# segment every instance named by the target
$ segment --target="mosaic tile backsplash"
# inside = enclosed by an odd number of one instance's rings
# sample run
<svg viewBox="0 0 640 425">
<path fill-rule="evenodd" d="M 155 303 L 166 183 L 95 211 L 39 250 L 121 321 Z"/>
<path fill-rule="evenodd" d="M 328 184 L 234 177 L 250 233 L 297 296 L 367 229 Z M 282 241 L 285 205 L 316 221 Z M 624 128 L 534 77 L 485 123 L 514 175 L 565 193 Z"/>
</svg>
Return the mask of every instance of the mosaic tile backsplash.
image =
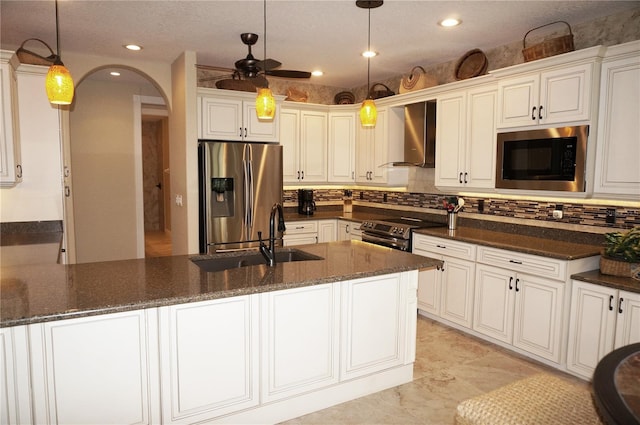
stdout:
<svg viewBox="0 0 640 425">
<path fill-rule="evenodd" d="M 553 218 L 552 213 L 560 204 L 556 202 L 540 202 L 528 200 L 518 200 L 471 197 L 464 196 L 465 204 L 463 211 L 483 215 L 510 218 L 544 221 L 615 229 L 627 229 L 636 226 L 640 226 L 640 208 L 572 203 L 562 203 L 563 216 L 561 220 Z M 380 205 L 381 208 L 387 205 L 393 205 L 429 209 L 444 209 L 443 200 L 452 195 L 371 190 L 354 190 L 352 199 Z M 320 189 L 314 190 L 314 200 L 319 203 L 338 203 L 343 200 L 344 189 Z M 284 190 L 284 202 L 289 205 L 297 203 L 297 190 Z M 606 212 L 608 208 L 615 208 L 616 216 L 615 224 L 606 223 Z"/>
</svg>

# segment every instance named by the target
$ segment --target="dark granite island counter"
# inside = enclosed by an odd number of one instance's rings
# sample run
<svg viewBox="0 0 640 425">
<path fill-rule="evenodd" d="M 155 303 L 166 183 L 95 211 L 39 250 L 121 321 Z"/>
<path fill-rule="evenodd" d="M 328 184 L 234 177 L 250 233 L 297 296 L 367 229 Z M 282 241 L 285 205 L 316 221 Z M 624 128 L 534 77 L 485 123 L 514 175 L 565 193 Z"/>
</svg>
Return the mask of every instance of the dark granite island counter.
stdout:
<svg viewBox="0 0 640 425">
<path fill-rule="evenodd" d="M 206 273 L 185 256 L 62 266 L 58 265 L 2 268 L 0 299 L 2 303 L 0 337 L 4 375 L 0 376 L 4 388 L 9 388 L 9 416 L 25 423 L 218 423 L 276 423 L 412 380 L 415 352 L 418 270 L 437 266 L 442 262 L 354 240 L 297 247 L 324 260 L 281 263 L 272 268 L 262 265 Z"/>
</svg>

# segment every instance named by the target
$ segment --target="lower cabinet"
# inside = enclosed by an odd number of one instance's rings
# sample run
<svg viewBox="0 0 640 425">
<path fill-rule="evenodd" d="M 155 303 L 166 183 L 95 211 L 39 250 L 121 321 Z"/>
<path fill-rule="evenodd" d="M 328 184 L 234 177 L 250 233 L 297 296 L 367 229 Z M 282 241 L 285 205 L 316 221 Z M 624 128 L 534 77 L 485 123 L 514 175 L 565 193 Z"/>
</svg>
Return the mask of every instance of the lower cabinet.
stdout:
<svg viewBox="0 0 640 425">
<path fill-rule="evenodd" d="M 360 228 L 361 223 L 354 222 L 347 220 L 337 220 L 337 240 L 362 240 L 362 232 Z"/>
<path fill-rule="evenodd" d="M 640 294 L 624 291 L 580 281 L 573 281 L 571 309 L 569 329 L 569 338 L 567 352 L 567 369 L 587 379 L 591 379 L 597 363 L 607 354 L 617 348 L 633 343 L 640 342 Z"/>
<path fill-rule="evenodd" d="M 330 219 L 326 220 L 310 220 L 290 222 L 286 224 L 287 229 L 285 232 L 283 239 L 284 246 L 289 246 L 330 242 L 335 241 L 337 236 L 336 223 L 336 219 Z"/>
<path fill-rule="evenodd" d="M 33 423 L 42 424 L 156 424 L 160 422 L 159 394 L 158 382 L 159 378 L 156 309 L 144 310 L 29 325 L 31 360 Z"/>
<path fill-rule="evenodd" d="M 160 358 L 162 374 L 161 388 L 163 419 L 165 424 L 179 424 L 200 422 L 243 409 L 257 406 L 259 402 L 259 310 L 257 300 L 249 295 L 216 300 L 184 304 L 160 308 Z"/>
<path fill-rule="evenodd" d="M 327 220 L 318 220 L 318 243 L 332 242 L 337 240 L 337 225 L 336 220 L 331 219 Z"/>
<path fill-rule="evenodd" d="M 29 357 L 27 333 L 27 325 L 10 328 L 0 328 L 0 423 L 9 425 L 35 423 L 32 419 L 30 400 L 30 390 Z"/>
</svg>

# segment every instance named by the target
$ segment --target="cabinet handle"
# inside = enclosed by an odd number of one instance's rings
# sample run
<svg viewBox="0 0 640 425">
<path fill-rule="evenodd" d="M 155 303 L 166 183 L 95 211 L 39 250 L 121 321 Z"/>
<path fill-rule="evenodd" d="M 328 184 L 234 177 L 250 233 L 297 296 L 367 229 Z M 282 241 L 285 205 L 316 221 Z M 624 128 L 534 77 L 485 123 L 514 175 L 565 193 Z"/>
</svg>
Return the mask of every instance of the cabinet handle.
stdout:
<svg viewBox="0 0 640 425">
<path fill-rule="evenodd" d="M 543 106 L 540 106 L 539 108 L 539 112 L 538 116 L 541 121 L 543 118 L 542 114 Z"/>
<path fill-rule="evenodd" d="M 245 139 L 247 136 L 247 129 L 245 126 L 244 133 Z"/>
<path fill-rule="evenodd" d="M 297 171 L 297 179 L 300 180 L 300 171 Z"/>
<path fill-rule="evenodd" d="M 22 165 L 20 164 L 19 163 L 16 167 L 16 177 L 18 178 L 22 178 L 23 176 Z"/>
<path fill-rule="evenodd" d="M 438 245 L 435 246 L 438 248 L 446 249 L 446 246 Z"/>
<path fill-rule="evenodd" d="M 619 300 L 618 312 L 621 314 L 623 313 L 622 304 L 623 306 L 623 300 L 622 296 Z"/>
<path fill-rule="evenodd" d="M 64 189 L 64 193 L 65 197 L 70 197 L 70 188 L 69 186 L 65 186 Z"/>
<path fill-rule="evenodd" d="M 461 184 L 463 183 L 462 178 L 463 174 L 461 171 L 459 174 L 459 183 Z"/>
<path fill-rule="evenodd" d="M 302 171 L 301 174 L 301 179 L 304 179 L 304 171 Z"/>
<path fill-rule="evenodd" d="M 611 311 L 613 310 L 613 306 L 612 304 L 614 297 L 613 295 L 610 295 L 609 304 L 609 310 Z"/>
<path fill-rule="evenodd" d="M 445 270 L 445 266 L 444 268 L 445 263 L 443 262 L 442 266 L 440 270 L 442 271 L 440 272 L 444 272 Z"/>
<path fill-rule="evenodd" d="M 519 286 L 518 288 L 519 279 L 516 279 L 515 288 L 516 292 L 519 292 Z"/>
<path fill-rule="evenodd" d="M 534 120 L 536 120 L 535 113 L 535 112 L 537 108 L 534 106 L 532 109 L 532 114 L 531 116 L 532 120 L 536 121 Z"/>
<path fill-rule="evenodd" d="M 464 174 L 464 183 L 467 184 L 468 182 L 467 176 L 468 178 L 468 174 L 466 171 Z"/>
<path fill-rule="evenodd" d="M 512 290 L 513 288 L 512 284 L 513 278 L 514 277 L 510 277 L 509 284 L 509 290 Z"/>
<path fill-rule="evenodd" d="M 509 260 L 510 263 L 518 264 L 522 264 L 522 262 L 520 261 L 513 260 Z"/>
<path fill-rule="evenodd" d="M 351 174 L 352 175 L 351 179 L 354 180 L 355 178 L 353 170 Z"/>
<path fill-rule="evenodd" d="M 239 137 L 242 137 L 242 127 L 240 127 L 239 130 Z"/>
<path fill-rule="evenodd" d="M 349 234 L 350 230 L 349 224 L 347 224 L 345 229 L 347 234 L 348 232 Z"/>
</svg>

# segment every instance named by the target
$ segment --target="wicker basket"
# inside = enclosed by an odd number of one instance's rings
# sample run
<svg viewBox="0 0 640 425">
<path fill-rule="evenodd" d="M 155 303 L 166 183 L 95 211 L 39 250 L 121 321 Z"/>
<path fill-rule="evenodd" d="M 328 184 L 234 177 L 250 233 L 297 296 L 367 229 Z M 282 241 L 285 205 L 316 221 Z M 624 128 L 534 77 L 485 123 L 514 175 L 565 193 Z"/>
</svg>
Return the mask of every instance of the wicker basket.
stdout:
<svg viewBox="0 0 640 425">
<path fill-rule="evenodd" d="M 527 62 L 552 56 L 572 51 L 574 50 L 573 36 L 570 25 L 564 21 L 557 21 L 528 30 L 523 39 L 523 54 L 525 62 Z M 549 39 L 535 45 L 528 47 L 526 45 L 526 38 L 531 32 L 557 23 L 564 23 L 568 28 L 569 34 L 555 38 Z"/>
<path fill-rule="evenodd" d="M 625 277 L 631 277 L 638 278 L 638 272 L 640 268 L 640 263 L 633 263 L 612 259 L 605 256 L 601 254 L 600 261 L 600 271 L 602 274 Z"/>
<path fill-rule="evenodd" d="M 373 99 L 377 99 L 395 95 L 396 94 L 385 85 L 381 83 L 375 83 L 370 89 L 369 94 Z"/>
<path fill-rule="evenodd" d="M 412 91 L 419 90 L 439 85 L 435 77 L 431 75 L 427 74 L 424 68 L 420 66 L 414 66 L 408 76 L 403 76 L 399 89 L 399 93 L 404 93 Z"/>
<path fill-rule="evenodd" d="M 20 47 L 16 50 L 16 54 L 20 62 L 20 63 L 27 64 L 37 65 L 50 66 L 54 63 L 57 58 L 57 56 L 46 42 L 36 38 L 30 38 L 22 42 Z M 50 54 L 48 57 L 41 56 L 41 55 L 26 49 L 25 44 L 30 41 L 36 41 L 41 43 L 49 50 Z"/>
</svg>

